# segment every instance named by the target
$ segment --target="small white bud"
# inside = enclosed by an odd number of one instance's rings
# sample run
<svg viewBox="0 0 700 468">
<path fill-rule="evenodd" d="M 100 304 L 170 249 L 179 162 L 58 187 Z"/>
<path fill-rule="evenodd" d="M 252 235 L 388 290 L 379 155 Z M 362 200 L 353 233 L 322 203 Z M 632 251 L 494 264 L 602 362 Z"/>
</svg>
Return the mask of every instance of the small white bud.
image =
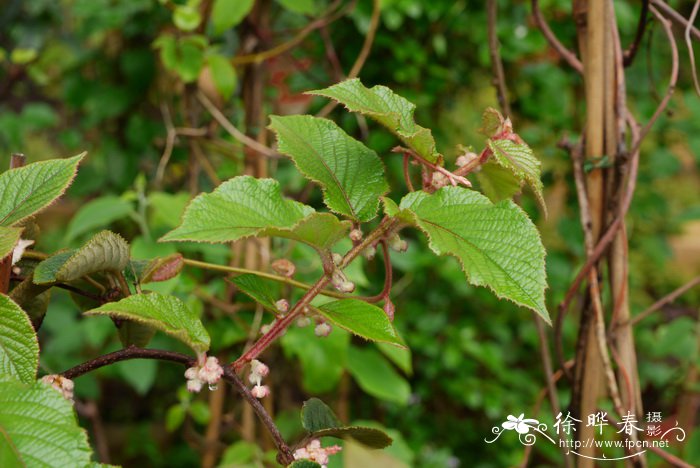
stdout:
<svg viewBox="0 0 700 468">
<path fill-rule="evenodd" d="M 300 328 L 303 328 L 309 325 L 310 325 L 311 321 L 310 318 L 306 317 L 299 317 L 296 322 L 296 326 Z"/>
<path fill-rule="evenodd" d="M 269 367 L 260 361 L 256 359 L 251 361 L 251 373 L 258 375 L 262 378 L 266 377 L 269 373 Z"/>
<path fill-rule="evenodd" d="M 184 375 L 186 379 L 191 380 L 196 379 L 198 374 L 199 368 L 197 367 L 190 367 L 185 371 Z"/>
<path fill-rule="evenodd" d="M 332 329 L 331 325 L 325 322 L 319 324 L 315 326 L 314 332 L 317 337 L 326 337 L 331 333 Z"/>
<path fill-rule="evenodd" d="M 362 253 L 364 257 L 368 260 L 372 260 L 375 257 L 376 253 L 376 247 L 374 246 L 368 246 Z"/>
<path fill-rule="evenodd" d="M 338 265 L 342 262 L 343 256 L 337 253 L 332 253 L 332 257 L 333 263 L 336 265 Z"/>
<path fill-rule="evenodd" d="M 363 234 L 361 230 L 359 229 L 354 229 L 350 231 L 349 235 L 350 239 L 354 242 L 358 242 L 363 239 Z"/>
<path fill-rule="evenodd" d="M 439 189 L 445 186 L 449 183 L 447 176 L 442 173 L 438 172 L 434 172 L 432 175 L 431 184 L 435 189 Z"/>
<path fill-rule="evenodd" d="M 339 292 L 348 293 L 352 293 L 355 289 L 355 285 L 353 282 L 349 281 L 342 281 L 336 288 Z"/>
<path fill-rule="evenodd" d="M 261 334 L 265 335 L 266 334 L 269 332 L 276 322 L 276 320 L 273 320 L 273 321 L 260 327 L 260 330 Z"/>
<path fill-rule="evenodd" d="M 479 157 L 476 153 L 472 152 L 466 152 L 466 153 L 458 157 L 456 161 L 456 165 L 459 167 L 462 167 L 473 162 L 473 161 Z"/>
<path fill-rule="evenodd" d="M 270 390 L 268 386 L 260 385 L 255 385 L 251 391 L 251 394 L 256 398 L 261 399 L 269 395 L 270 394 Z"/>
<path fill-rule="evenodd" d="M 408 249 L 408 245 L 406 241 L 401 239 L 398 235 L 399 234 L 395 234 L 389 241 L 389 245 L 391 249 L 396 251 L 399 252 L 404 252 Z"/>
<path fill-rule="evenodd" d="M 275 304 L 276 307 L 279 312 L 284 313 L 288 312 L 290 306 L 289 302 L 285 299 L 279 299 Z"/>
</svg>

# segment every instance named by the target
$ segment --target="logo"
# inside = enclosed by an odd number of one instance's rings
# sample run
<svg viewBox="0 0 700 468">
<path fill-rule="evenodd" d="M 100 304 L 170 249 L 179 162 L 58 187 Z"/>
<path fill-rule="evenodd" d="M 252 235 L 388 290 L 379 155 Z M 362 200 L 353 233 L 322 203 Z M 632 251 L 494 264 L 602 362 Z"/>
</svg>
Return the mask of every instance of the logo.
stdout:
<svg viewBox="0 0 700 468">
<path fill-rule="evenodd" d="M 518 438 L 522 445 L 531 446 L 541 439 L 565 449 L 565 453 L 585 458 L 601 461 L 623 460 L 639 456 L 651 448 L 668 449 L 670 440 L 675 437 L 675 441 L 682 442 L 687 435 L 676 420 L 673 426 L 664 423 L 660 412 L 650 412 L 646 414 L 646 423 L 641 425 L 633 413 L 629 412 L 618 422 L 609 422 L 607 412 L 600 411 L 596 413 L 588 415 L 586 419 L 586 427 L 593 427 L 599 438 L 590 438 L 582 441 L 576 437 L 577 425 L 583 422 L 569 414 L 559 413 L 551 428 L 556 434 L 548 434 L 548 425 L 536 419 L 526 418 L 524 413 L 518 416 L 508 415 L 505 421 L 499 426 L 493 426 L 492 433 L 496 436 L 491 439 L 485 438 L 485 442 L 493 443 L 505 433 L 513 431 L 518 434 Z M 592 457 L 578 452 L 583 448 L 609 449 L 624 448 L 626 455 L 618 457 Z M 613 440 L 602 440 L 604 429 L 607 435 L 613 432 L 620 435 Z M 611 430 L 605 430 L 609 425 Z"/>
</svg>

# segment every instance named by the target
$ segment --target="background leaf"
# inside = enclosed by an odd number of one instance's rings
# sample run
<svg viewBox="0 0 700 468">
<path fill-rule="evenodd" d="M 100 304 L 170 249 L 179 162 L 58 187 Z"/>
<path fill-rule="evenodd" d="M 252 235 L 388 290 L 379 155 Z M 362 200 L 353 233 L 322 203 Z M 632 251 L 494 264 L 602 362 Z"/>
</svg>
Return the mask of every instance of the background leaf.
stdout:
<svg viewBox="0 0 700 468">
<path fill-rule="evenodd" d="M 327 303 L 317 308 L 319 312 L 331 322 L 342 328 L 368 340 L 389 343 L 403 347 L 405 345 L 398 335 L 390 320 L 382 309 L 374 305 L 358 299 L 344 299 Z"/>
<path fill-rule="evenodd" d="M 388 186 L 384 176 L 384 166 L 375 152 L 348 135 L 332 121 L 307 115 L 271 116 L 270 128 L 277 134 L 278 151 L 291 157 L 301 172 L 308 178 L 319 184 L 324 192 L 324 202 L 333 211 L 359 221 L 368 221 L 376 216 L 379 198 L 387 191 Z"/>
<path fill-rule="evenodd" d="M 421 191 L 411 193 L 402 199 L 400 216 L 416 225 L 428 235 L 431 249 L 438 255 L 449 254 L 458 258 L 470 283 L 491 288 L 496 295 L 532 309 L 550 323 L 544 300 L 546 277 L 544 260 L 545 252 L 535 226 L 523 211 L 509 199 L 494 205 L 484 196 L 474 191 L 458 187 L 445 187 L 431 195 Z"/>
<path fill-rule="evenodd" d="M 71 183 L 76 173 L 78 165 L 86 153 L 71 158 L 51 160 L 33 163 L 20 168 L 10 170 L 0 174 L 0 226 L 11 226 L 39 212 L 51 204 L 62 195 Z"/>
<path fill-rule="evenodd" d="M 188 345 L 197 353 L 204 353 L 209 349 L 210 341 L 209 335 L 199 319 L 184 303 L 174 296 L 165 296 L 154 292 L 149 294 L 135 294 L 116 302 L 108 303 L 84 313 L 86 315 L 107 315 L 111 317 L 129 320 L 145 324 L 162 331 L 174 337 Z"/>
<path fill-rule="evenodd" d="M 411 390 L 407 381 L 397 373 L 381 354 L 371 348 L 363 348 L 351 347 L 348 351 L 348 370 L 360 387 L 367 393 L 383 400 L 403 405 L 407 404 L 410 396 Z"/>
<path fill-rule="evenodd" d="M 247 295 L 267 309 L 275 314 L 279 314 L 275 302 L 280 299 L 279 292 L 279 284 L 274 281 L 261 278 L 254 274 L 241 274 L 230 281 L 237 286 L 239 290 Z"/>
<path fill-rule="evenodd" d="M 324 402 L 317 398 L 312 398 L 304 402 L 301 412 L 302 426 L 309 432 L 315 432 L 326 429 L 342 427 L 342 425 L 335 414 Z"/>
<path fill-rule="evenodd" d="M 83 205 L 76 213 L 70 221 L 67 228 L 65 236 L 65 242 L 68 243 L 85 233 L 89 232 L 95 229 L 107 227 L 113 222 L 121 219 L 129 215 L 133 210 L 132 203 L 116 196 L 108 195 L 91 201 Z"/>
<path fill-rule="evenodd" d="M 509 139 L 488 139 L 488 145 L 492 152 L 494 160 L 500 165 L 513 173 L 522 183 L 525 182 L 532 188 L 538 202 L 546 215 L 546 208 L 543 197 L 543 185 L 540 178 L 541 168 L 541 162 L 535 157 L 531 148 L 526 143 L 517 143 Z"/>
<path fill-rule="evenodd" d="M 32 383 L 36 378 L 39 354 L 39 347 L 36 334 L 27 315 L 18 305 L 7 296 L 0 294 L 0 376 L 7 377 L 14 377 L 26 384 Z"/>
<path fill-rule="evenodd" d="M 212 54 L 207 58 L 210 69 L 211 75 L 217 90 L 220 93 L 224 100 L 228 100 L 236 89 L 237 83 L 237 76 L 234 68 L 229 59 L 219 54 Z"/>
<path fill-rule="evenodd" d="M 62 468 L 67 467 L 85 467 L 90 463 L 91 451 L 85 431 L 78 426 L 72 404 L 55 389 L 44 383 L 36 382 L 29 387 L 13 381 L 0 381 L 0 448 L 0 458 L 3 462 L 3 466 L 50 467 Z"/>
<path fill-rule="evenodd" d="M 254 0 L 215 0 L 212 8 L 211 19 L 211 23 L 216 34 L 220 34 L 226 30 L 238 25 L 250 11 L 254 4 Z"/>
<path fill-rule="evenodd" d="M 399 137 L 403 142 L 414 150 L 425 159 L 431 162 L 442 162 L 442 156 L 437 152 L 434 139 L 430 130 L 417 125 L 414 120 L 415 105 L 406 99 L 394 93 L 390 88 L 378 85 L 367 89 L 358 78 L 343 81 L 327 88 L 308 92 L 308 94 L 323 96 L 333 99 L 344 105 L 348 110 L 369 116 L 384 126 Z"/>
</svg>

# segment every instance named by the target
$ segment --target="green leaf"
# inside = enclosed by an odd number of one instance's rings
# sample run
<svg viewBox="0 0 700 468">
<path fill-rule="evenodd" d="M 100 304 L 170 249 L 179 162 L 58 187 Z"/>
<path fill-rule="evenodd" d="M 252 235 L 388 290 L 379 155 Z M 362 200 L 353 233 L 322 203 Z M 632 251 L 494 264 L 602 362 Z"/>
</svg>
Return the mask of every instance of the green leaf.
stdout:
<svg viewBox="0 0 700 468">
<path fill-rule="evenodd" d="M 65 263 L 77 250 L 68 250 L 56 253 L 37 265 L 34 271 L 34 277 L 33 281 L 37 284 L 46 284 L 56 282 L 56 275 L 58 271 Z"/>
<path fill-rule="evenodd" d="M 20 168 L 12 169 L 0 174 L 0 226 L 11 226 L 41 211 L 50 205 L 63 194 L 71 183 L 76 173 L 78 165 L 86 153 L 71 158 L 45 161 L 30 164 Z"/>
<path fill-rule="evenodd" d="M 165 68 L 179 75 L 183 82 L 188 83 L 195 81 L 198 77 L 204 64 L 204 49 L 207 45 L 207 40 L 203 36 L 197 35 L 191 35 L 178 39 L 169 34 L 163 34 L 154 41 L 154 46 L 160 50 L 160 56 Z"/>
<path fill-rule="evenodd" d="M 428 235 L 430 248 L 438 255 L 448 254 L 457 257 L 470 283 L 475 285 L 490 287 L 498 297 L 507 299 L 533 310 L 550 323 L 544 300 L 546 284 L 545 251 L 536 228 L 532 222 L 518 206 L 509 199 L 494 205 L 484 196 L 474 191 L 459 187 L 445 187 L 432 194 L 421 191 L 410 193 L 401 200 L 399 217 L 417 226 Z"/>
<path fill-rule="evenodd" d="M 283 6 L 286 9 L 295 13 L 307 15 L 313 15 L 317 11 L 316 6 L 314 0 L 277 0 L 279 4 Z"/>
<path fill-rule="evenodd" d="M 102 231 L 94 236 L 82 247 L 74 251 L 68 251 L 57 254 L 39 264 L 36 269 L 34 280 L 36 284 L 44 284 L 57 281 L 64 282 L 72 281 L 92 273 L 105 271 L 120 272 L 126 267 L 129 261 L 129 246 L 122 237 L 109 231 Z"/>
<path fill-rule="evenodd" d="M 39 349 L 37 337 L 29 318 L 21 308 L 7 296 L 0 294 L 0 375 L 14 377 L 27 384 L 32 383 L 35 379 L 38 365 Z"/>
<path fill-rule="evenodd" d="M 365 87 L 360 80 L 355 78 L 341 82 L 327 88 L 308 92 L 310 94 L 324 96 L 335 100 L 345 105 L 347 109 L 353 112 L 357 112 L 372 118 L 392 132 L 407 145 L 428 161 L 441 164 L 443 157 L 437 152 L 434 139 L 430 130 L 417 125 L 414 120 L 415 105 L 406 99 L 396 94 L 390 89 L 384 86 Z"/>
<path fill-rule="evenodd" d="M 124 218 L 134 211 L 131 203 L 119 197 L 108 195 L 93 200 L 82 206 L 73 217 L 68 225 L 65 237 L 65 242 L 67 243 L 80 236 L 95 229 L 107 227 L 113 222 Z"/>
<path fill-rule="evenodd" d="M 307 393 L 318 394 L 329 392 L 336 387 L 345 370 L 347 351 L 349 346 L 350 334 L 341 329 L 335 328 L 329 336 L 321 339 L 315 336 L 312 325 L 302 328 L 290 327 L 282 337 L 281 342 L 284 353 L 288 359 L 297 358 L 301 365 L 302 387 Z"/>
<path fill-rule="evenodd" d="M 505 119 L 499 111 L 493 108 L 489 107 L 482 113 L 482 127 L 477 131 L 488 138 L 491 138 L 504 131 Z"/>
<path fill-rule="evenodd" d="M 26 278 L 11 290 L 9 296 L 29 317 L 34 329 L 39 329 L 47 310 L 50 298 L 50 285 L 38 285 L 33 282 L 33 273 L 30 272 Z"/>
<path fill-rule="evenodd" d="M 218 92 L 220 93 L 224 100 L 228 100 L 236 89 L 237 83 L 237 76 L 234 68 L 229 59 L 219 54 L 215 54 L 208 57 L 208 63 L 213 81 Z"/>
<path fill-rule="evenodd" d="M 389 364 L 383 356 L 373 349 L 351 347 L 348 351 L 348 370 L 363 391 L 377 398 L 403 405 L 407 404 L 411 393 L 410 387 L 407 381 L 397 373 L 395 369 Z"/>
<path fill-rule="evenodd" d="M 279 313 L 275 304 L 279 297 L 279 285 L 274 281 L 261 278 L 254 274 L 241 274 L 230 281 L 235 284 L 237 288 L 267 309 L 275 314 Z"/>
<path fill-rule="evenodd" d="M 352 226 L 351 222 L 347 220 L 340 221 L 335 215 L 328 213 L 320 213 L 316 212 L 309 215 L 303 219 L 291 229 L 280 229 L 272 228 L 262 231 L 260 235 L 273 236 L 287 238 L 305 243 L 319 250 L 326 251 L 347 235 Z"/>
<path fill-rule="evenodd" d="M 212 10 L 211 17 L 211 22 L 213 26 L 215 34 L 220 34 L 226 30 L 235 26 L 241 22 L 248 14 L 254 5 L 254 0 L 215 0 Z"/>
<path fill-rule="evenodd" d="M 301 172 L 308 178 L 318 183 L 323 189 L 325 203 L 331 210 L 359 221 L 368 221 L 376 216 L 379 198 L 387 191 L 388 186 L 384 176 L 383 164 L 375 152 L 348 135 L 332 121 L 305 115 L 271 116 L 270 128 L 277 133 L 278 151 L 291 157 Z"/>
<path fill-rule="evenodd" d="M 288 465 L 288 468 L 321 468 L 321 465 L 317 463 L 307 459 L 300 459 L 302 460 L 297 460 L 292 463 L 293 464 Z"/>
<path fill-rule="evenodd" d="M 330 437 L 334 437 L 342 439 L 351 438 L 371 448 L 380 449 L 390 446 L 392 443 L 392 438 L 382 431 L 378 429 L 361 426 L 345 426 L 341 427 L 317 431 L 312 434 L 313 438 Z"/>
<path fill-rule="evenodd" d="M 319 312 L 332 323 L 365 339 L 373 341 L 390 343 L 401 347 L 405 346 L 386 314 L 381 308 L 358 299 L 344 299 L 324 304 L 318 308 Z"/>
<path fill-rule="evenodd" d="M 91 451 L 85 431 L 78 425 L 71 403 L 58 392 L 47 384 L 36 382 L 29 387 L 14 381 L 0 381 L 0 464 L 7 467 L 21 466 L 26 467 L 84 467 L 90 464 Z"/>
<path fill-rule="evenodd" d="M 526 143 L 518 143 L 509 139 L 488 139 L 488 145 L 492 152 L 493 159 L 498 164 L 512 172 L 518 179 L 522 183 L 527 183 L 532 189 L 539 203 L 546 215 L 546 208 L 543 197 L 543 186 L 540 179 L 541 163 L 535 156 L 531 148 Z"/>
<path fill-rule="evenodd" d="M 519 179 L 509 170 L 501 166 L 491 159 L 481 166 L 481 169 L 476 174 L 478 180 L 482 191 L 492 202 L 496 203 L 508 199 L 521 192 L 522 185 Z"/>
<path fill-rule="evenodd" d="M 161 238 L 160 241 L 190 241 L 227 242 L 250 236 L 257 235 L 266 228 L 291 229 L 306 216 L 312 213 L 313 209 L 300 203 L 282 197 L 278 182 L 271 179 L 258 179 L 248 176 L 239 176 L 223 183 L 211 193 L 199 195 L 186 208 L 181 225 Z"/>
<path fill-rule="evenodd" d="M 201 21 L 201 16 L 196 6 L 187 5 L 180 5 L 176 6 L 173 15 L 173 22 L 180 30 L 188 32 L 194 31 L 199 25 Z"/>
<path fill-rule="evenodd" d="M 135 294 L 116 302 L 111 302 L 83 313 L 87 315 L 107 315 L 114 318 L 129 320 L 147 325 L 164 332 L 181 341 L 192 348 L 196 353 L 205 353 L 210 347 L 210 338 L 200 319 L 184 303 L 174 296 L 166 296 L 156 293 L 149 294 Z"/>
<path fill-rule="evenodd" d="M 412 359 L 411 351 L 408 347 L 402 348 L 385 343 L 377 343 L 377 348 L 402 371 L 409 376 L 413 374 Z"/>
<path fill-rule="evenodd" d="M 309 432 L 315 432 L 326 429 L 342 427 L 342 425 L 335 414 L 324 402 L 317 398 L 312 398 L 304 402 L 301 412 L 302 426 Z"/>
<path fill-rule="evenodd" d="M 23 228 L 8 227 L 4 227 L 0 226 L 0 259 L 2 259 L 9 255 L 11 255 L 15 247 L 19 241 Z"/>
</svg>

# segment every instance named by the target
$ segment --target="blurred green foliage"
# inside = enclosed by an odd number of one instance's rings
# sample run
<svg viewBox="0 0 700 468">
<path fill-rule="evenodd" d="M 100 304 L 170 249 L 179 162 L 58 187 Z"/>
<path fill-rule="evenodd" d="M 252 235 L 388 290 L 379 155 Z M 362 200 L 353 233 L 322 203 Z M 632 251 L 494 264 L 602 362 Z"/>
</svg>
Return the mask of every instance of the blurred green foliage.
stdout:
<svg viewBox="0 0 700 468">
<path fill-rule="evenodd" d="M 252 2 L 215 2 L 211 20 L 202 29 L 196 2 L 143 0 L 6 0 L 0 12 L 0 164 L 6 166 L 10 152 L 23 152 L 33 161 L 89 150 L 89 156 L 65 200 L 40 218 L 43 230 L 37 248 L 46 251 L 75 247 L 101 229 L 110 227 L 130 239 L 133 257 L 148 258 L 178 251 L 213 263 L 228 264 L 233 253 L 223 246 L 157 244 L 154 240 L 175 226 L 192 190 L 188 138 L 179 136 L 162 182 L 154 180 L 167 136 L 164 107 L 178 126 L 187 127 L 183 90 L 197 86 L 206 67 L 231 121 L 244 129 L 245 114 L 241 88 L 243 67 L 231 67 L 229 58 L 246 48 L 241 41 Z M 508 466 L 520 463 L 524 449 L 514 437 L 489 446 L 483 439 L 510 413 L 554 421 L 545 403 L 534 413 L 544 387 L 535 325 L 529 312 L 497 300 L 487 291 L 466 285 L 455 259 L 436 258 L 411 238 L 408 253 L 394 256 L 396 323 L 412 352 L 407 356 L 362 343 L 338 329 L 325 339 L 315 339 L 310 327 L 292 328 L 265 358 L 272 370 L 277 422 L 286 438 L 300 435 L 297 408 L 311 394 L 344 408 L 348 422 L 367 418 L 390 428 L 396 444 L 386 453 L 410 466 Z M 483 108 L 497 104 L 490 76 L 484 3 L 464 0 L 384 0 L 375 44 L 361 75 L 364 83 L 388 85 L 418 105 L 417 122 L 433 130 L 442 152 L 454 159 L 458 143 L 480 150 L 484 140 L 476 133 Z M 584 257 L 569 156 L 556 145 L 563 135 L 580 133 L 584 109 L 581 78 L 558 62 L 531 19 L 528 2 L 501 0 L 498 30 L 516 127 L 542 160 L 549 218 L 543 220 L 528 193 L 521 203 L 539 223 L 548 253 L 548 309 L 554 312 Z M 698 240 L 686 232 L 700 220 L 698 164 L 700 160 L 700 104 L 684 74 L 676 97 L 643 145 L 638 189 L 629 216 L 630 291 L 633 310 L 637 313 L 699 272 Z M 197 466 L 200 455 L 195 451 L 210 418 L 206 395 L 188 395 L 180 369 L 150 361 L 131 361 L 103 368 L 76 381 L 76 397 L 97 402 L 113 461 L 128 466 Z M 700 292 L 691 290 L 674 304 L 640 323 L 635 330 L 645 407 L 672 418 L 681 396 L 697 389 L 700 358 L 697 318 Z M 230 285 L 220 276 L 189 269 L 174 280 L 146 286 L 187 299 L 188 306 L 205 314 L 215 353 L 234 358 L 247 340 L 249 323 L 261 319 L 247 298 L 237 296 L 235 317 L 208 297 L 224 297 Z M 56 294 L 41 331 L 42 369 L 57 372 L 119 345 L 109 318 L 82 319 L 66 294 Z M 285 94 L 324 87 L 334 81 L 321 34 L 314 31 L 284 57 L 269 62 L 270 76 L 282 72 L 283 82 L 265 86 L 265 113 L 280 112 Z M 642 121 L 651 115 L 668 76 L 669 57 L 660 27 L 651 23 L 648 39 L 627 74 L 629 103 Z M 370 21 L 372 1 L 360 0 L 348 15 L 327 27 L 343 69 L 348 71 L 359 51 Z M 271 3 L 266 45 L 278 44 L 327 8 L 329 1 L 278 1 Z M 220 466 L 260 466 L 274 458 L 265 449 L 240 439 L 241 404 L 229 407 L 221 440 L 227 444 Z M 400 160 L 388 154 L 395 142 L 389 134 L 340 110 L 333 114 L 348 132 L 365 137 L 365 124 L 372 128 L 366 143 L 383 156 L 392 184 L 402 181 Z M 219 135 L 202 146 L 221 180 L 242 172 L 243 147 L 228 136 Z M 313 280 L 322 266 L 303 253 L 306 247 L 275 240 L 269 253 L 295 261 L 300 280 Z M 554 31 L 569 45 L 576 41 L 568 0 L 541 1 Z M 378 262 L 364 262 L 349 274 L 363 293 L 376 294 L 384 278 Z M 639 2 L 614 2 L 624 44 L 631 42 L 636 26 Z M 273 161 L 272 170 L 290 195 L 303 193 L 303 180 L 286 161 Z M 693 431 L 684 449 L 673 449 L 691 463 L 700 464 L 700 429 Z M 532 457 L 540 464 L 558 465 L 558 451 L 540 444 Z M 564 348 L 570 357 L 575 344 L 576 319 L 572 316 L 564 326 Z M 346 454 L 331 461 L 333 467 L 365 456 L 346 444 Z M 153 346 L 181 350 L 182 344 L 158 334 Z M 194 181 L 195 192 L 212 189 L 212 182 L 201 173 Z M 562 383 L 560 397 L 565 405 L 570 395 Z M 671 2 L 683 12 L 692 4 L 687 2 Z M 320 192 L 311 191 L 310 202 L 320 202 Z M 92 431 L 94 422 L 83 416 L 83 425 Z M 325 103 L 313 100 L 312 111 Z"/>
</svg>

